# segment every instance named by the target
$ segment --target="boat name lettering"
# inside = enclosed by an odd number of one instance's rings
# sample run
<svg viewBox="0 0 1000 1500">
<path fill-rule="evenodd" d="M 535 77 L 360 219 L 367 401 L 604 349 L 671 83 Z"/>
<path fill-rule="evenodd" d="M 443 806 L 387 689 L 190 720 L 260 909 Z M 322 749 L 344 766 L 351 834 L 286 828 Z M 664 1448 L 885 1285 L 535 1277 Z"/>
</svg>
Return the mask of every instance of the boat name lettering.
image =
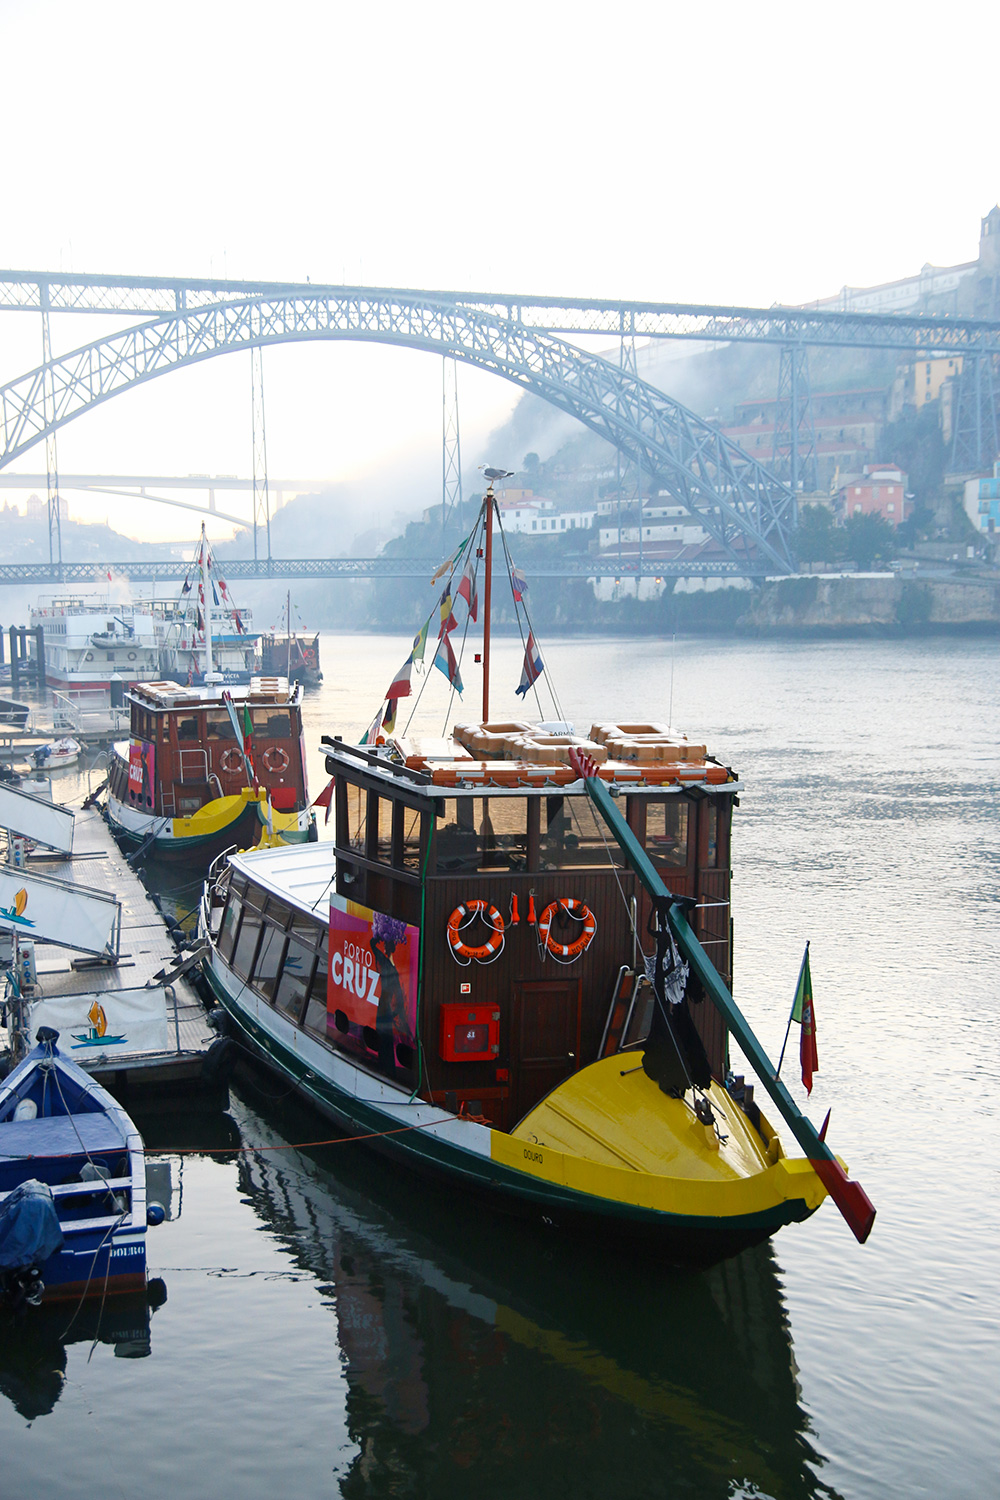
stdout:
<svg viewBox="0 0 1000 1500">
<path fill-rule="evenodd" d="M 352 944 L 350 946 L 358 956 L 357 960 L 339 952 L 334 952 L 331 958 L 331 977 L 335 985 L 355 992 L 359 999 L 366 999 L 371 1003 L 377 1003 L 376 991 L 379 978 L 378 970 L 371 966 L 371 958 Z M 363 958 L 367 960 L 367 970 Z"/>
<path fill-rule="evenodd" d="M 141 1253 L 141 1246 L 137 1245 L 125 1245 L 127 1246 L 113 1247 L 110 1253 L 112 1258 L 117 1258 Z"/>
<path fill-rule="evenodd" d="M 526 1147 L 524 1150 L 524 1158 L 529 1161 L 540 1165 L 543 1164 L 543 1154 L 538 1151 L 534 1151 Z"/>
</svg>

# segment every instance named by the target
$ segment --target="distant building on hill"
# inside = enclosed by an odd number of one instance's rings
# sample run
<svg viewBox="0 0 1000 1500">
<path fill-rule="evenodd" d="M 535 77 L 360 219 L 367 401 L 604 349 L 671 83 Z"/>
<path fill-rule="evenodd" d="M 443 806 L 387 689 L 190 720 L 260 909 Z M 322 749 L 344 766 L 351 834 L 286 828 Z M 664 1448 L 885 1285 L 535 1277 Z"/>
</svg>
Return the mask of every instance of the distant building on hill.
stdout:
<svg viewBox="0 0 1000 1500">
<path fill-rule="evenodd" d="M 516 533 L 539 534 L 561 533 L 590 528 L 593 524 L 596 512 L 594 508 L 579 508 L 534 495 L 531 490 L 506 490 L 500 502 L 500 515 L 505 530 Z"/>
<path fill-rule="evenodd" d="M 993 541 L 1000 532 L 1000 461 L 994 463 L 992 477 L 977 478 L 966 481 L 964 488 L 964 508 L 971 522 L 978 532 Z"/>
<path fill-rule="evenodd" d="M 906 476 L 901 470 L 890 464 L 865 466 L 862 474 L 848 479 L 837 492 L 837 509 L 841 520 L 846 521 L 854 516 L 876 514 L 892 525 L 897 526 L 908 517 L 909 506 L 906 496 Z"/>
</svg>

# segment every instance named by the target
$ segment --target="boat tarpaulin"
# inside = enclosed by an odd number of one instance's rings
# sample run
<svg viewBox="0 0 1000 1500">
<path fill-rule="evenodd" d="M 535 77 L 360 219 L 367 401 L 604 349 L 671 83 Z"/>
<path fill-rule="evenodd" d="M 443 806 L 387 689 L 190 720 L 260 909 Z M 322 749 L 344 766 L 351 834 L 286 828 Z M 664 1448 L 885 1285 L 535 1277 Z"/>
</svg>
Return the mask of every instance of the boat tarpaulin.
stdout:
<svg viewBox="0 0 1000 1500">
<path fill-rule="evenodd" d="M 0 1203 L 0 1270 L 18 1270 L 41 1264 L 63 1246 L 63 1236 L 50 1188 L 38 1180 L 30 1179 L 22 1183 Z"/>
</svg>

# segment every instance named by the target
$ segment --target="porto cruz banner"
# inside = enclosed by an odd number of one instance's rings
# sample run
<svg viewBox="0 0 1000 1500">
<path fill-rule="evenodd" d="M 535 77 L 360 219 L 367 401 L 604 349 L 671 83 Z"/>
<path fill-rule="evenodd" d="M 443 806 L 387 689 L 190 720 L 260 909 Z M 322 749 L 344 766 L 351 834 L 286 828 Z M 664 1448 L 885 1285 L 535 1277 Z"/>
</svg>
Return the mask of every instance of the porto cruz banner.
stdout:
<svg viewBox="0 0 1000 1500">
<path fill-rule="evenodd" d="M 396 919 L 334 894 L 330 906 L 329 959 L 327 999 L 328 1027 L 343 1040 L 363 1040 L 369 1051 L 416 1047 L 416 1016 L 419 963 L 419 929 Z"/>
<path fill-rule="evenodd" d="M 129 751 L 128 789 L 132 800 L 145 806 L 152 807 L 154 800 L 155 747 L 153 743 L 135 739 L 130 739 Z"/>
</svg>

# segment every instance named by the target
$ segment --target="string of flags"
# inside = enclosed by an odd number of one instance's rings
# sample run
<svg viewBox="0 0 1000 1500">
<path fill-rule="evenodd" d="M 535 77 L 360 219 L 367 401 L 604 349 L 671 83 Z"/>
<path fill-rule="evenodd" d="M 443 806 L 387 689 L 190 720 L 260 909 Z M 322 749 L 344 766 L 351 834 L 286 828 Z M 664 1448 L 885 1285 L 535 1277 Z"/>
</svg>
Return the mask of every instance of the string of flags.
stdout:
<svg viewBox="0 0 1000 1500">
<path fill-rule="evenodd" d="M 455 613 L 455 600 L 463 599 L 470 622 L 478 621 L 477 556 L 474 548 L 469 545 L 471 538 L 467 536 L 431 577 L 432 586 L 447 575 L 447 581 L 434 609 L 414 636 L 410 654 L 395 675 L 386 692 L 382 705 L 360 741 L 361 745 L 375 745 L 384 737 L 395 733 L 399 701 L 412 695 L 412 671 L 424 669 L 430 627 L 436 613 L 438 617 L 437 644 L 430 664 L 445 676 L 453 690 L 461 695 L 465 689 L 451 637 L 459 623 Z M 523 697 L 546 669 L 532 632 L 528 631 L 520 683 L 514 692 Z M 515 604 L 524 604 L 528 588 L 524 573 L 511 562 L 510 581 Z M 456 590 L 452 591 L 455 568 L 464 555 L 466 559 Z"/>
</svg>

